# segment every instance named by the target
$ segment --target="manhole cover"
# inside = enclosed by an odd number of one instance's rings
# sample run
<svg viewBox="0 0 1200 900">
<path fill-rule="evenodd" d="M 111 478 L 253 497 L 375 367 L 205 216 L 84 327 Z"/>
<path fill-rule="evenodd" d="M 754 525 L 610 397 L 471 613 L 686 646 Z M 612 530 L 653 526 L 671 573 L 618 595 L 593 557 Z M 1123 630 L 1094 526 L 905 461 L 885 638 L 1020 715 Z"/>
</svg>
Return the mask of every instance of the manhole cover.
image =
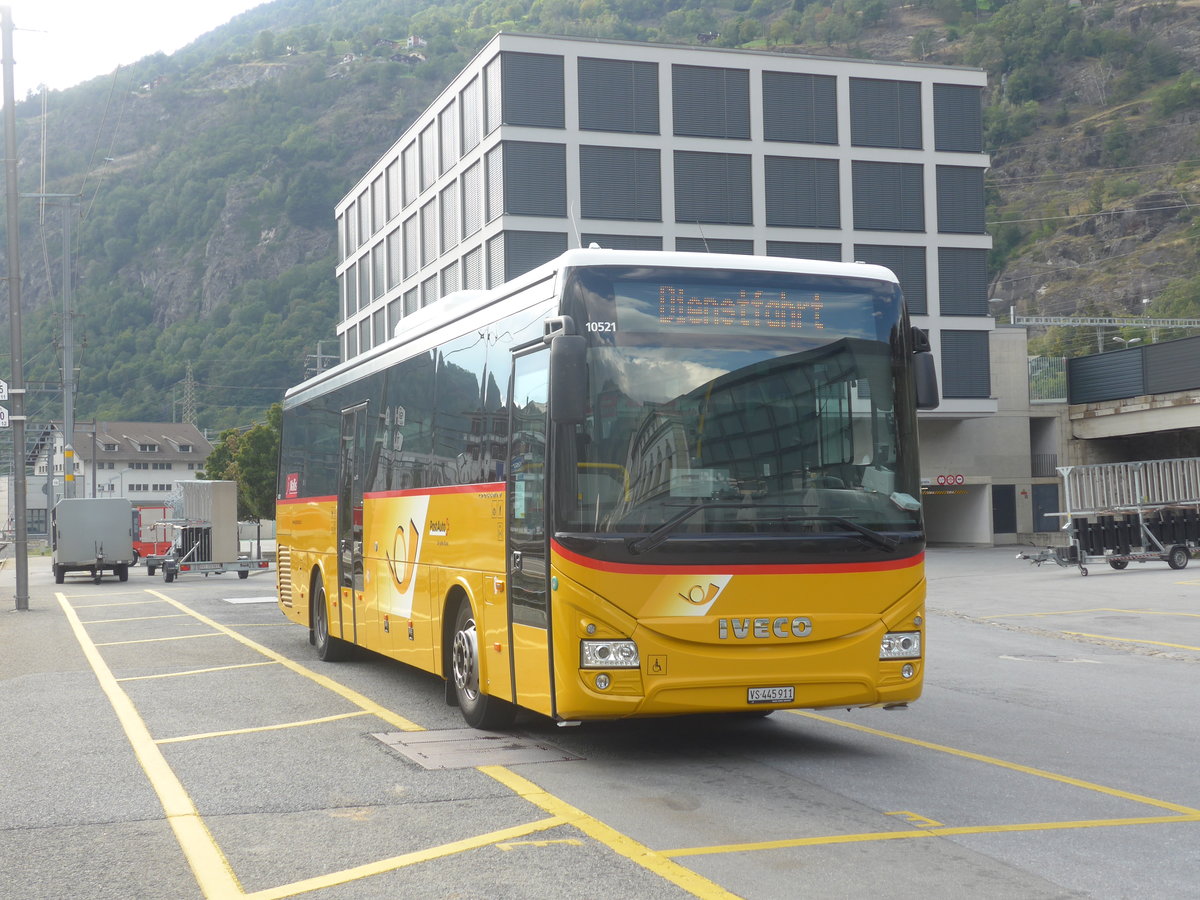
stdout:
<svg viewBox="0 0 1200 900">
<path fill-rule="evenodd" d="M 377 733 L 372 736 L 426 769 L 472 768 L 482 766 L 579 760 L 584 758 L 565 751 L 547 742 L 520 735 L 493 733 L 469 728 L 439 731 Z"/>
</svg>

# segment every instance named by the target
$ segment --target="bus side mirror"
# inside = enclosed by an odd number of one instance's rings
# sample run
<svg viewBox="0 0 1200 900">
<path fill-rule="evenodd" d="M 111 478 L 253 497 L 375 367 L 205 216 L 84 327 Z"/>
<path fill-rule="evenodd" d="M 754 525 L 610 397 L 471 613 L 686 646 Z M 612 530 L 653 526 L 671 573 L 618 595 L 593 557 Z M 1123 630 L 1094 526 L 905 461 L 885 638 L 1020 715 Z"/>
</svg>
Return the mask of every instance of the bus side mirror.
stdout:
<svg viewBox="0 0 1200 900">
<path fill-rule="evenodd" d="M 561 425 L 580 425 L 585 420 L 587 391 L 586 376 L 586 360 L 587 340 L 584 336 L 559 333 L 552 337 L 550 351 L 550 413 L 553 423 Z"/>
<path fill-rule="evenodd" d="M 912 357 L 914 379 L 916 390 L 916 405 L 918 409 L 927 410 L 936 409 L 939 405 L 940 401 L 936 370 L 932 353 L 926 351 L 914 353 Z"/>
</svg>

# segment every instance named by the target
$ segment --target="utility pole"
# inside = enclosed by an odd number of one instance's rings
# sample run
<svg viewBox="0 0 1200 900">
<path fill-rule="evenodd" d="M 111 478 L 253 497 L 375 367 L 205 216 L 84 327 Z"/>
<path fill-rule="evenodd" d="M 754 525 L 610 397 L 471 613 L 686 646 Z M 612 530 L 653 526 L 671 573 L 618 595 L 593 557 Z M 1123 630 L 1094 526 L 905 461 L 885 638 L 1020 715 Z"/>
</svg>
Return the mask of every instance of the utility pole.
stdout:
<svg viewBox="0 0 1200 900">
<path fill-rule="evenodd" d="M 75 434 L 74 423 L 74 403 L 76 391 L 73 326 L 73 305 L 72 301 L 73 281 L 71 262 L 72 232 L 72 218 L 80 196 L 76 194 L 25 193 L 19 196 L 26 199 L 55 200 L 61 204 L 63 213 L 62 301 L 63 305 L 63 371 L 62 375 L 63 395 L 63 498 L 72 498 L 76 496 L 75 462 L 73 442 Z"/>
<path fill-rule="evenodd" d="M 15 608 L 20 611 L 29 609 L 26 476 L 24 447 L 25 439 L 24 379 L 20 316 L 19 232 L 16 129 L 12 44 L 13 24 L 10 7 L 0 7 L 0 43 L 2 47 L 6 180 L 7 238 L 12 383 L 9 392 L 12 396 L 13 412 L 10 418 L 13 431 L 14 463 L 13 474 L 14 530 L 14 555 L 16 583 Z"/>
</svg>

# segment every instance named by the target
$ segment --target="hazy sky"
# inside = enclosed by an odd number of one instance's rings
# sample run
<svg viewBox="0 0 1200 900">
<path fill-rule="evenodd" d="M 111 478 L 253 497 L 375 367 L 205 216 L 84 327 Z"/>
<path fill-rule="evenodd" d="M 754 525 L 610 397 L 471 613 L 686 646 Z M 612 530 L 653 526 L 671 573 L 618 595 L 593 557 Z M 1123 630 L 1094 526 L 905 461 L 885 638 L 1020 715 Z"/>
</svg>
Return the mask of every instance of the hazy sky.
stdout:
<svg viewBox="0 0 1200 900">
<path fill-rule="evenodd" d="M 241 12 L 263 4 L 267 0 L 6 0 L 0 0 L 0 5 L 11 8 L 13 23 L 14 95 L 18 102 L 41 83 L 55 89 L 67 88 L 159 52 L 171 53 L 226 22 Z"/>
</svg>

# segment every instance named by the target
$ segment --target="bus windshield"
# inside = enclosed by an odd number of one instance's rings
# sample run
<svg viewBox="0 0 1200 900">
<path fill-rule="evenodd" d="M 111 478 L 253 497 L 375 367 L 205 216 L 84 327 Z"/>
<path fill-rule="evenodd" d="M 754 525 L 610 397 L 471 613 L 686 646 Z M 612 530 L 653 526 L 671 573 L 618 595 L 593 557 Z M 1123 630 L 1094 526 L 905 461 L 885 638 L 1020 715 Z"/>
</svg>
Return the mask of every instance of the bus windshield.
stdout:
<svg viewBox="0 0 1200 900">
<path fill-rule="evenodd" d="M 576 269 L 565 289 L 564 308 L 588 339 L 589 416 L 558 449 L 562 482 L 555 530 L 582 536 L 622 535 L 630 553 L 647 552 L 667 540 L 675 544 L 703 536 L 748 534 L 785 537 L 829 535 L 886 553 L 896 545 L 896 532 L 920 532 L 920 497 L 915 456 L 915 420 L 906 373 L 902 299 L 898 287 L 889 281 L 778 272 L 607 266 Z"/>
</svg>

